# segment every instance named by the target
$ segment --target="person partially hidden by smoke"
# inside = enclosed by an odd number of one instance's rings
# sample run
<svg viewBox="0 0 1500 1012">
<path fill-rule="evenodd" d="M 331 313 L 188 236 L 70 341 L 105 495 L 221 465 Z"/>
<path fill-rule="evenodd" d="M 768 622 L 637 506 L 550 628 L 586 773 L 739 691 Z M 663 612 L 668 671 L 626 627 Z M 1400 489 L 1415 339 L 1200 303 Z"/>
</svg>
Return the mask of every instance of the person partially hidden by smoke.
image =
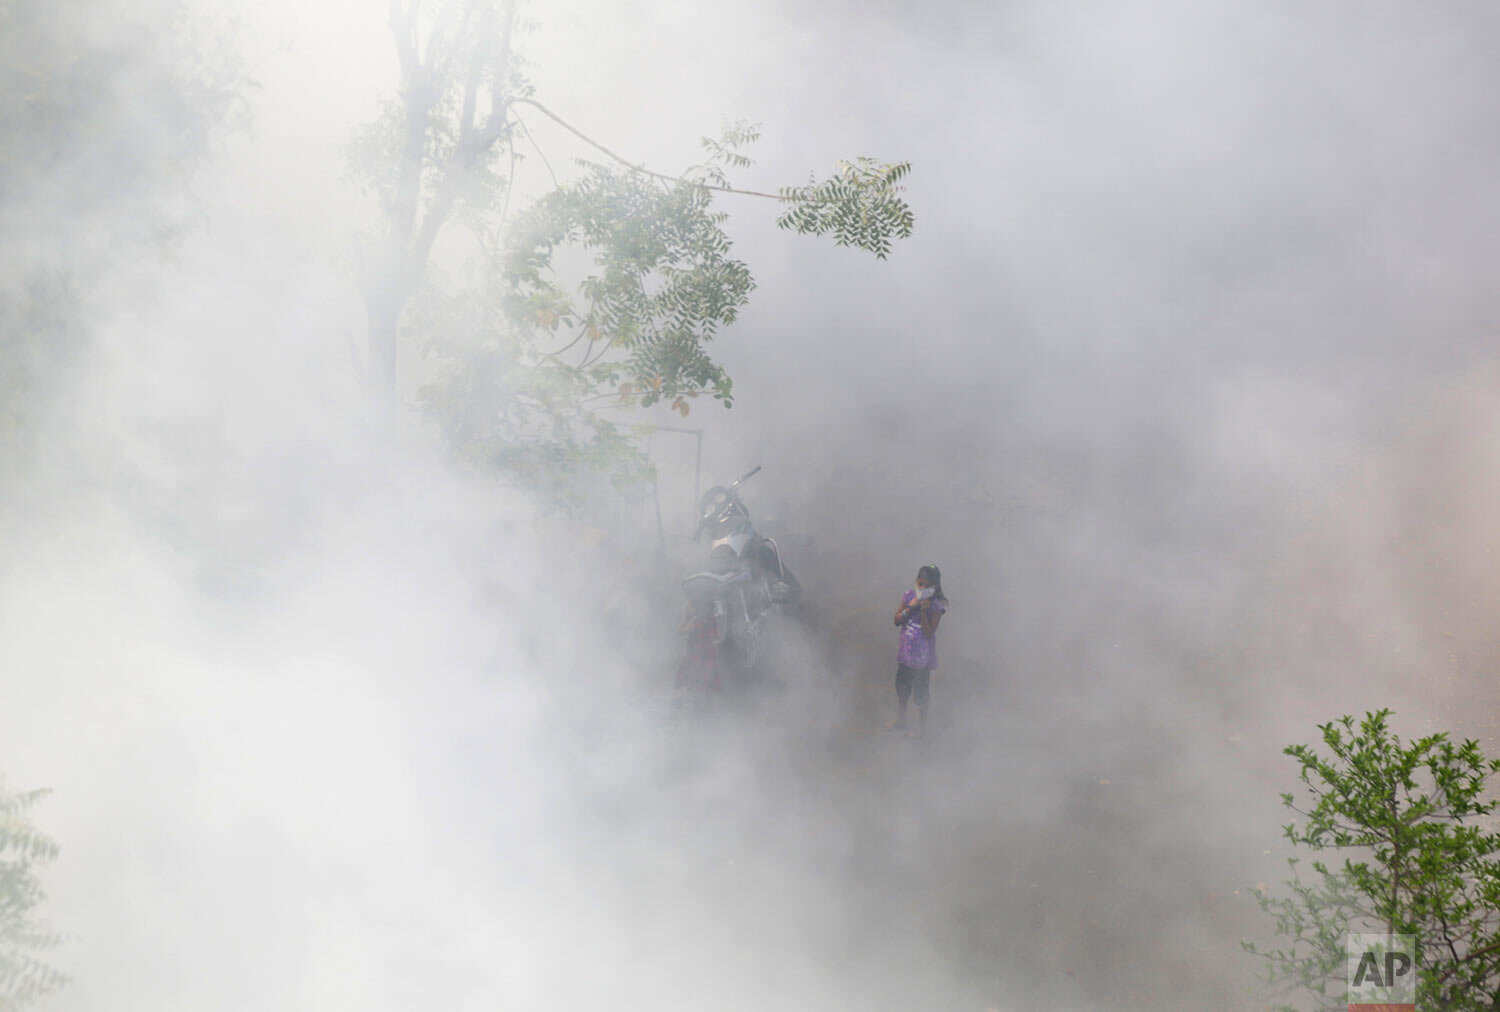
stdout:
<svg viewBox="0 0 1500 1012">
<path fill-rule="evenodd" d="M 931 673 L 937 666 L 936 634 L 941 617 L 948 607 L 948 601 L 942 589 L 940 569 L 928 563 L 919 569 L 913 589 L 905 591 L 894 617 L 895 624 L 900 630 L 897 673 L 895 683 L 898 702 L 898 715 L 884 729 L 889 730 L 907 730 L 910 737 L 920 737 L 926 729 Z M 909 728 L 907 720 L 908 699 L 915 701 L 919 719 L 915 728 Z"/>
</svg>

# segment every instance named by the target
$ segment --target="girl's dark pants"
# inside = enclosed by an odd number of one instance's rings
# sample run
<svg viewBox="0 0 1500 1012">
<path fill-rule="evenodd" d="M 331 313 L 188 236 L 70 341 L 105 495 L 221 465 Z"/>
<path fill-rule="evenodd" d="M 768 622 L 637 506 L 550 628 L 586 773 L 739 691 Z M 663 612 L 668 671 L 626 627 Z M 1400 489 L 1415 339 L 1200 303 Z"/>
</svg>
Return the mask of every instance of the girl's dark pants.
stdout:
<svg viewBox="0 0 1500 1012">
<path fill-rule="evenodd" d="M 900 703 L 904 705 L 910 696 L 918 707 L 926 707 L 929 696 L 930 668 L 913 668 L 898 664 L 895 686 Z"/>
</svg>

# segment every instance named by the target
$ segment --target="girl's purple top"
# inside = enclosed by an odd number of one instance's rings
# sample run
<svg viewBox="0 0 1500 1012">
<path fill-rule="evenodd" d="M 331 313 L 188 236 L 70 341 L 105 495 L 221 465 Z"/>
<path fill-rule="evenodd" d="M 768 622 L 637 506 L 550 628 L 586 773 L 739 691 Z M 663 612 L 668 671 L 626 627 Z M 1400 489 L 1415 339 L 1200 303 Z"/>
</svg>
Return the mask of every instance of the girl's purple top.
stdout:
<svg viewBox="0 0 1500 1012">
<path fill-rule="evenodd" d="M 901 627 L 898 654 L 898 663 L 909 668 L 924 669 L 933 669 L 937 667 L 935 635 L 929 637 L 923 633 L 919 612 L 912 612 Z M 935 597 L 930 599 L 932 612 L 940 614 L 946 610 L 946 604 Z M 908 604 L 916 598 L 915 590 L 907 590 L 902 596 L 902 605 Z"/>
</svg>

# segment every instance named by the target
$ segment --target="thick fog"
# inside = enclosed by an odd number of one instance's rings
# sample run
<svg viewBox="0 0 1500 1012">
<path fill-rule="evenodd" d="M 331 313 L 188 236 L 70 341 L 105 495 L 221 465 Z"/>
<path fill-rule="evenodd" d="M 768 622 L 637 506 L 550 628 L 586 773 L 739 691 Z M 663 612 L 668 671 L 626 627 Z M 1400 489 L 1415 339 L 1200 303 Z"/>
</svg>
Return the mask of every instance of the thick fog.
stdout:
<svg viewBox="0 0 1500 1012">
<path fill-rule="evenodd" d="M 1279 750 L 1336 716 L 1391 705 L 1403 732 L 1450 729 L 1495 748 L 1494 515 L 1500 500 L 1500 297 L 1488 274 L 1500 251 L 1500 14 L 1479 3 L 614 4 L 534 0 L 521 43 L 540 100 L 626 157 L 675 173 L 725 116 L 764 124 L 742 185 L 773 190 L 858 155 L 911 160 L 916 232 L 885 260 L 774 228 L 775 204 L 726 194 L 730 231 L 759 282 L 750 307 L 712 345 L 735 380 L 735 406 L 639 416 L 689 432 L 653 435 L 661 502 L 570 517 L 450 460 L 411 407 L 387 418 L 359 376 L 364 319 L 350 249 L 375 212 L 347 173 L 349 142 L 396 87 L 383 3 L 322 2 L 187 8 L 204 60 L 242 60 L 244 104 L 188 158 L 154 84 L 145 41 L 85 128 L 6 127 L 0 241 L 8 300 L 37 271 L 70 270 L 87 279 L 69 313 L 68 343 L 0 390 L 29 403 L 0 477 L 0 768 L 8 788 L 52 787 L 32 818 L 62 844 L 41 913 L 68 941 L 47 958 L 73 978 L 42 1009 L 1034 1009 L 1266 1006 L 1239 940 L 1267 934 L 1252 891 L 1284 877 L 1279 798 L 1296 771 Z M 689 541 L 694 491 L 758 466 L 745 500 L 804 582 L 806 607 L 782 632 L 783 690 L 713 721 L 668 720 L 684 576 L 706 551 Z M 926 739 L 877 733 L 895 710 L 896 601 L 924 562 L 940 564 L 948 598 Z M 84 60 L 107 50 L 141 14 L 101 1 L 70 37 Z M 539 116 L 527 124 L 560 176 L 588 151 Z M 171 245 L 142 245 L 129 221 L 144 207 L 181 223 Z M 541 193 L 549 172 L 528 148 L 524 189 Z M 19 346 L 29 323 L 12 312 L 0 337 Z"/>
</svg>

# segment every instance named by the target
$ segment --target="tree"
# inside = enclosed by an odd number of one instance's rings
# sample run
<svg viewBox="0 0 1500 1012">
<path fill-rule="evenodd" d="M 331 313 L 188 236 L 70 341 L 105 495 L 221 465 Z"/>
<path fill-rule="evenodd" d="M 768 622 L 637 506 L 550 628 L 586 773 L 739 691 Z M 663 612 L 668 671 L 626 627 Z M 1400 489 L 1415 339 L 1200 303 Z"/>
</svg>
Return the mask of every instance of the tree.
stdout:
<svg viewBox="0 0 1500 1012">
<path fill-rule="evenodd" d="M 1298 857 L 1288 859 L 1293 875 L 1287 896 L 1260 895 L 1260 905 L 1273 917 L 1282 946 L 1264 950 L 1249 942 L 1245 947 L 1265 959 L 1268 980 L 1311 997 L 1318 1009 L 1345 1008 L 1346 933 L 1413 934 L 1419 939 L 1417 1007 L 1442 1012 L 1500 1008 L 1500 835 L 1486 827 L 1497 802 L 1484 799 L 1487 778 L 1500 769 L 1500 761 L 1485 758 L 1473 740 L 1455 744 L 1442 732 L 1406 743 L 1389 730 L 1389 710 L 1370 712 L 1357 725 L 1350 715 L 1319 727 L 1329 758 L 1302 744 L 1284 750 L 1300 763 L 1300 778 L 1313 798 L 1310 808 L 1299 808 L 1293 794 L 1282 794 L 1283 803 L 1303 819 L 1283 827 L 1290 843 L 1316 853 L 1331 850 L 1348 854 L 1340 865 L 1313 858 L 1311 881 L 1301 878 Z"/>
<path fill-rule="evenodd" d="M 910 165 L 862 159 L 840 164 L 830 178 L 769 193 L 735 188 L 727 173 L 751 164 L 744 151 L 759 135 L 750 124 L 728 125 L 718 139 L 704 139 L 705 161 L 673 176 L 627 160 L 539 102 L 519 66 L 517 0 L 392 0 L 389 14 L 402 79 L 397 96 L 355 143 L 353 172 L 377 198 L 385 224 L 366 246 L 361 277 L 370 328 L 365 366 L 387 399 L 394 398 L 403 335 L 438 362 L 437 375 L 420 390 L 421 405 L 462 455 L 518 479 L 560 490 L 577 471 L 609 471 L 617 481 L 638 475 L 643 461 L 629 449 L 629 433 L 600 410 L 665 402 L 685 415 L 695 397 L 732 403 L 732 382 L 706 348 L 747 302 L 755 283 L 747 264 L 734 258 L 715 197 L 732 193 L 778 203 L 780 227 L 888 256 L 894 240 L 912 233 L 913 214 L 899 194 Z M 562 181 L 512 217 L 509 212 L 524 140 L 535 146 L 523 114 L 547 117 L 600 154 L 605 162 L 579 161 L 582 176 Z M 458 281 L 437 268 L 434 249 L 449 225 L 465 229 L 475 252 L 469 276 Z M 589 265 L 581 277 L 564 278 L 557 256 L 567 249 L 582 250 Z"/>
<path fill-rule="evenodd" d="M 57 856 L 58 844 L 28 822 L 28 811 L 48 792 L 42 791 L 11 793 L 0 780 L 0 1012 L 15 1012 L 65 984 L 65 978 L 41 960 L 38 954 L 57 945 L 61 939 L 34 920 L 36 908 L 45 897 L 34 870 Z"/>
<path fill-rule="evenodd" d="M 141 0 L 128 6 L 102 0 L 0 0 L 0 457 L 16 452 L 88 337 L 87 303 L 100 278 L 118 263 L 164 247 L 192 221 L 193 207 L 182 195 L 222 126 L 243 121 L 245 80 L 227 40 L 217 38 L 172 0 Z"/>
<path fill-rule="evenodd" d="M 195 210 L 182 193 L 222 127 L 244 121 L 243 78 L 237 58 L 174 0 L 138 0 L 127 5 L 105 0 L 0 0 L 0 474 L 7 487 L 14 483 L 38 422 L 91 337 L 90 297 L 103 277 L 119 262 L 163 251 L 191 221 Z M 28 821 L 28 813 L 46 792 L 11 793 L 0 780 L 0 1012 L 20 1010 L 65 982 L 40 956 L 60 940 L 35 919 L 44 896 L 35 872 L 57 854 L 57 844 Z"/>
</svg>

